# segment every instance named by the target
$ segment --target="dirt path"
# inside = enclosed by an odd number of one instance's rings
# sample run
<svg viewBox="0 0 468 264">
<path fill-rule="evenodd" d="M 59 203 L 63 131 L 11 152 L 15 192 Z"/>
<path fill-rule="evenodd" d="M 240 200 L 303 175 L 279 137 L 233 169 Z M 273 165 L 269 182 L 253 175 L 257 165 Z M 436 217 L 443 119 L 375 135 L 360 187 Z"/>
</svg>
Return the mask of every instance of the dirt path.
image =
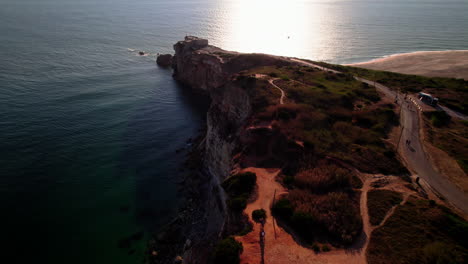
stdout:
<svg viewBox="0 0 468 264">
<path fill-rule="evenodd" d="M 428 183 L 432 189 L 442 196 L 451 204 L 460 210 L 466 215 L 468 215 L 468 196 L 453 183 L 436 171 L 432 163 L 427 157 L 421 144 L 420 137 L 419 122 L 420 114 L 416 107 L 408 107 L 406 102 L 402 95 L 397 93 L 389 88 L 376 82 L 357 77 L 354 77 L 359 81 L 367 83 L 373 86 L 391 100 L 397 99 L 402 109 L 400 118 L 402 127 L 400 143 L 398 151 L 406 162 L 409 168 L 414 174 L 418 175 Z M 307 66 L 314 67 L 322 70 L 326 70 L 338 73 L 338 71 L 333 70 L 308 62 L 297 59 L 290 59 Z M 412 143 L 406 145 L 407 140 Z"/>
<path fill-rule="evenodd" d="M 274 81 L 279 80 L 279 78 L 271 78 L 270 76 L 263 74 L 255 74 L 256 79 L 257 78 L 264 79 L 268 79 L 268 82 L 273 86 L 278 89 L 281 93 L 280 102 L 279 100 L 280 105 L 284 104 L 284 100 L 286 97 L 284 90 L 278 86 L 274 84 Z"/>
<path fill-rule="evenodd" d="M 362 247 L 361 252 L 362 263 L 367 263 L 365 254 L 369 243 L 371 234 L 373 230 L 371 226 L 369 217 L 367 201 L 368 201 L 368 192 L 371 188 L 370 184 L 371 180 L 368 176 L 364 175 L 365 179 L 363 181 L 363 186 L 361 189 L 360 208 L 361 216 L 363 224 L 363 234 L 361 239 L 364 239 L 364 243 Z"/>
<path fill-rule="evenodd" d="M 280 105 L 284 104 L 285 92 L 282 90 L 284 89 L 282 89 L 276 85 L 274 83 L 275 80 L 279 80 L 276 78 L 275 79 L 271 79 L 270 78 L 269 83 L 272 85 L 276 88 L 280 90 L 281 94 L 280 101 Z"/>
<path fill-rule="evenodd" d="M 279 169 L 248 168 L 243 171 L 248 171 L 255 172 L 257 176 L 258 193 L 257 198 L 254 202 L 250 203 L 244 211 L 249 216 L 249 220 L 253 222 L 251 215 L 254 210 L 263 208 L 266 211 L 267 217 L 264 227 L 265 234 L 264 241 L 264 261 L 268 264 L 300 263 L 323 264 L 340 264 L 344 263 L 351 264 L 361 264 L 366 262 L 360 252 L 352 251 L 346 251 L 341 249 L 335 250 L 325 253 L 316 253 L 312 250 L 298 244 L 291 235 L 273 221 L 270 208 L 276 191 L 276 195 L 287 192 L 285 188 L 278 183 L 275 179 L 280 171 Z M 241 256 L 241 264 L 251 263 L 261 263 L 261 252 L 260 239 L 261 225 L 255 223 L 252 232 L 244 236 L 239 236 L 235 239 L 243 243 L 244 250 Z"/>
</svg>

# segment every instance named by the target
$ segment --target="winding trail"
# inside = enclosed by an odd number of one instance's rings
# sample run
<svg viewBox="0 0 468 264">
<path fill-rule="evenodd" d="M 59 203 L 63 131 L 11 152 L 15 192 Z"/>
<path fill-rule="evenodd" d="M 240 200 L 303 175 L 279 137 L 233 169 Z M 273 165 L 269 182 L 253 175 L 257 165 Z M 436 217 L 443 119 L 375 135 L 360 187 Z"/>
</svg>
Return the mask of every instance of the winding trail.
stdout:
<svg viewBox="0 0 468 264">
<path fill-rule="evenodd" d="M 275 79 L 271 79 L 270 78 L 269 83 L 272 85 L 276 88 L 280 90 L 281 94 L 280 101 L 280 105 L 283 105 L 284 104 L 285 92 L 278 86 L 274 84 L 274 81 L 279 79 L 277 78 L 273 78 Z"/>
<path fill-rule="evenodd" d="M 421 143 L 420 134 L 420 113 L 415 106 L 411 106 L 410 101 L 405 99 L 402 95 L 381 84 L 355 76 L 355 79 L 373 86 L 391 100 L 398 99 L 401 109 L 400 121 L 402 126 L 401 138 L 398 151 L 406 162 L 409 169 L 428 183 L 432 189 L 442 196 L 449 203 L 460 210 L 466 215 L 468 215 L 468 196 L 453 183 L 436 171 L 425 153 Z M 308 62 L 292 58 L 290 59 L 303 65 L 337 73 L 341 72 L 330 69 Z M 411 144 L 404 144 L 408 140 Z"/>
<path fill-rule="evenodd" d="M 270 76 L 263 74 L 255 74 L 256 79 L 257 78 L 264 79 L 268 79 L 268 82 L 274 87 L 278 89 L 281 93 L 280 102 L 279 100 L 280 105 L 284 104 L 284 100 L 286 97 L 284 90 L 278 86 L 274 84 L 274 81 L 279 80 L 279 78 L 271 78 Z"/>
<path fill-rule="evenodd" d="M 360 242 L 357 243 L 364 243 L 362 244 L 361 255 L 362 261 L 363 263 L 367 263 L 366 258 L 367 247 L 368 247 L 370 241 L 370 237 L 373 230 L 371 226 L 369 217 L 368 208 L 368 192 L 371 188 L 370 184 L 371 180 L 369 177 L 365 177 L 367 178 L 363 181 L 363 185 L 361 189 L 360 206 L 360 211 L 362 220 L 363 228 L 363 232 L 360 239 Z"/>
</svg>

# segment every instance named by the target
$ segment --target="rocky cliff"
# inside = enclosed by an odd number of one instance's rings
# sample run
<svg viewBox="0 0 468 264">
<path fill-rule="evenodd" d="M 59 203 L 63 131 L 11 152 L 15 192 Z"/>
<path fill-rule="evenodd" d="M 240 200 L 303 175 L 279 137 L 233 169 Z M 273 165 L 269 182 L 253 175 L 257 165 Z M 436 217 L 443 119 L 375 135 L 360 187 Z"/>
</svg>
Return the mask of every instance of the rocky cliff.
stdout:
<svg viewBox="0 0 468 264">
<path fill-rule="evenodd" d="M 197 205 L 201 213 L 198 220 L 198 224 L 193 226 L 186 235 L 187 239 L 183 255 L 184 263 L 207 263 L 212 247 L 223 232 L 227 232 L 236 220 L 229 217 L 225 203 L 225 195 L 220 183 L 230 175 L 234 166 L 233 155 L 239 147 L 239 133 L 252 113 L 252 96 L 242 83 L 236 80 L 237 73 L 255 67 L 270 65 L 282 66 L 291 64 L 291 62 L 283 58 L 262 54 L 245 54 L 227 51 L 209 45 L 207 40 L 189 36 L 174 45 L 175 54 L 172 61 L 172 66 L 174 70 L 174 78 L 192 89 L 202 91 L 211 97 L 211 105 L 207 114 L 207 132 L 203 141 L 204 157 L 203 157 L 205 172 L 199 191 L 203 197 Z"/>
<path fill-rule="evenodd" d="M 212 98 L 212 103 L 208 112 L 206 142 L 205 140 L 206 154 L 206 168 L 221 181 L 229 175 L 232 168 L 232 153 L 236 146 L 239 130 L 251 113 L 251 95 L 239 82 L 235 82 L 236 74 L 241 71 L 250 69 L 254 67 L 277 65 L 279 66 L 290 65 L 291 61 L 283 58 L 264 54 L 246 54 L 228 51 L 209 45 L 207 40 L 191 36 L 187 36 L 184 41 L 180 41 L 174 45 L 175 55 L 173 59 L 174 79 L 194 89 L 205 91 Z"/>
</svg>

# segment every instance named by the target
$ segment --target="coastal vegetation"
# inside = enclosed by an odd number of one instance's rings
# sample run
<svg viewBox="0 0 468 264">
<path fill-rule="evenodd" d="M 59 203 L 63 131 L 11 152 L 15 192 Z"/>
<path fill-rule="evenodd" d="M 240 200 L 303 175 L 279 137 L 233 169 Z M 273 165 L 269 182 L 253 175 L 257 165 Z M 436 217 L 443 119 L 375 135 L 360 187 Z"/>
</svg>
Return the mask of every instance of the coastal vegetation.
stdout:
<svg viewBox="0 0 468 264">
<path fill-rule="evenodd" d="M 444 151 L 456 160 L 465 173 L 468 173 L 468 122 L 449 118 L 446 114 L 440 114 L 440 112 L 425 112 L 423 116 L 424 117 L 425 129 L 428 141 L 434 146 Z"/>
<path fill-rule="evenodd" d="M 468 259 L 468 242 L 466 238 L 468 235 L 468 223 L 461 218 L 454 214 L 447 208 L 436 204 L 428 200 L 420 199 L 411 196 L 406 203 L 402 205 L 398 205 L 393 214 L 387 221 L 385 225 L 376 229 L 372 234 L 368 248 L 367 255 L 368 263 L 390 264 L 409 263 L 423 264 L 438 263 L 467 263 Z"/>
<path fill-rule="evenodd" d="M 213 262 L 216 264 L 240 264 L 240 255 L 243 251 L 243 247 L 241 243 L 237 241 L 232 237 L 227 237 L 219 242 L 215 248 L 214 253 Z"/>
<path fill-rule="evenodd" d="M 390 145 L 385 141 L 391 128 L 398 124 L 399 120 L 393 104 L 381 101 L 379 95 L 373 87 L 355 80 L 351 74 L 339 74 L 302 66 L 266 66 L 243 72 L 238 76 L 236 81 L 251 94 L 253 113 L 251 125 L 260 127 L 241 139 L 243 149 L 240 161 L 241 166 L 282 166 L 282 181 L 289 190 L 288 194 L 280 196 L 273 205 L 272 212 L 283 223 L 291 227 L 300 239 L 311 246 L 318 242 L 330 243 L 337 247 L 349 245 L 361 234 L 362 224 L 359 205 L 361 181 L 354 171 L 354 167 L 363 172 L 405 175 L 407 171 Z M 284 104 L 278 103 L 281 92 L 272 85 L 280 87 L 287 95 Z M 271 130 L 259 128 L 270 123 Z"/>
<path fill-rule="evenodd" d="M 257 209 L 252 212 L 252 218 L 254 221 L 259 223 L 265 220 L 267 216 L 266 215 L 266 211 L 263 209 Z"/>
<path fill-rule="evenodd" d="M 359 207 L 359 193 L 354 191 L 351 184 L 352 172 L 324 161 L 322 161 L 317 167 L 302 171 L 294 178 L 294 188 L 290 190 L 289 194 L 278 200 L 273 206 L 272 210 L 275 215 L 288 224 L 295 230 L 304 241 L 311 243 L 316 240 L 325 240 L 329 242 L 347 245 L 354 241 L 360 233 L 362 228 L 362 224 Z"/>
<path fill-rule="evenodd" d="M 398 205 L 402 200 L 402 196 L 400 193 L 388 190 L 372 190 L 368 192 L 368 199 L 367 203 L 368 207 L 370 223 L 375 226 L 379 225 L 392 207 Z"/>
<path fill-rule="evenodd" d="M 240 212 L 245 209 L 248 199 L 255 188 L 256 182 L 256 174 L 251 172 L 246 172 L 233 175 L 227 179 L 222 183 L 222 186 L 230 198 L 227 201 L 229 208 L 235 211 Z"/>
<path fill-rule="evenodd" d="M 259 78 L 247 86 L 254 90 L 254 106 L 257 101 L 263 100 L 262 107 L 255 107 L 255 123 L 269 122 L 284 135 L 290 139 L 303 142 L 307 152 L 311 152 L 319 156 L 331 156 L 351 164 L 362 171 L 372 173 L 389 173 L 398 174 L 405 173 L 406 169 L 398 161 L 393 150 L 384 140 L 392 126 L 397 125 L 399 119 L 392 104 L 380 102 L 379 97 L 374 88 L 357 81 L 349 75 L 324 72 L 309 67 L 293 66 L 286 67 L 263 67 L 248 71 L 247 75 L 260 74 L 287 77 L 288 81 L 281 79 L 276 80 L 275 84 L 282 88 L 287 94 L 287 101 L 282 105 L 277 104 L 279 94 L 270 93 L 266 97 L 264 90 L 268 90 L 268 82 Z M 269 85 L 269 91 L 278 91 Z"/>
<path fill-rule="evenodd" d="M 436 77 L 427 77 L 416 75 L 410 75 L 384 71 L 379 71 L 349 66 L 345 66 L 325 63 L 323 62 L 313 62 L 319 65 L 329 68 L 337 70 L 341 72 L 356 75 L 377 82 L 399 91 L 406 93 L 414 93 L 424 91 L 434 95 L 434 96 L 439 98 L 440 102 L 444 105 L 463 114 L 468 114 L 468 80 L 450 78 Z"/>
</svg>

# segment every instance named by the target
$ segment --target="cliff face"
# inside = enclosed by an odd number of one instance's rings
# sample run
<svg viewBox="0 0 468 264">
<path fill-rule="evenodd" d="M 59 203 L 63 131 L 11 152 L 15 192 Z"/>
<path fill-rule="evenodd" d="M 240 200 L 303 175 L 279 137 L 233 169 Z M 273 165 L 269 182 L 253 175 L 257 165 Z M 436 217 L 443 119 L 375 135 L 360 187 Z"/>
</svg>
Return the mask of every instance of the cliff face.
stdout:
<svg viewBox="0 0 468 264">
<path fill-rule="evenodd" d="M 226 81 L 228 75 L 222 71 L 222 59 L 214 54 L 218 49 L 214 47 L 208 46 L 208 41 L 203 39 L 199 39 L 195 37 L 186 37 L 184 41 L 180 41 L 174 45 L 175 55 L 173 59 L 174 78 L 180 82 L 197 89 L 207 90 L 222 86 Z"/>
<path fill-rule="evenodd" d="M 239 220 L 230 218 L 225 205 L 225 195 L 220 183 L 229 176 L 234 167 L 233 156 L 239 146 L 239 134 L 252 112 L 252 100 L 248 90 L 241 86 L 241 82 L 235 81 L 237 72 L 265 65 L 290 65 L 291 61 L 278 57 L 261 54 L 244 54 L 227 51 L 208 45 L 208 41 L 194 37 L 186 37 L 184 41 L 180 41 L 174 45 L 175 54 L 171 64 L 174 70 L 174 79 L 194 89 L 206 92 L 211 98 L 211 105 L 207 115 L 207 131 L 204 143 L 204 166 L 207 170 L 207 174 L 200 192 L 203 196 L 201 207 L 203 211 L 204 224 L 199 226 L 189 237 L 192 246 L 184 249 L 184 263 L 207 263 L 213 242 L 217 241 L 223 231 L 229 232 L 233 223 Z"/>
<path fill-rule="evenodd" d="M 291 65 L 291 61 L 283 58 L 264 54 L 246 54 L 228 51 L 209 45 L 207 40 L 191 36 L 187 36 L 184 41 L 180 41 L 174 45 L 175 55 L 173 60 L 174 78 L 192 88 L 207 92 L 212 99 L 212 103 L 208 113 L 206 143 L 206 165 L 210 172 L 222 181 L 229 175 L 232 168 L 232 155 L 237 143 L 238 134 L 239 130 L 251 113 L 251 97 L 248 91 L 237 84 L 234 80 L 237 73 L 256 67 L 276 65 L 280 66 Z"/>
<path fill-rule="evenodd" d="M 184 41 L 180 41 L 174 45 L 175 55 L 173 59 L 174 77 L 177 80 L 193 88 L 208 91 L 218 88 L 226 84 L 238 72 L 256 67 L 277 65 L 278 66 L 292 65 L 291 61 L 284 58 L 265 54 L 247 54 L 223 50 L 214 46 L 208 45 L 208 40 L 191 36 L 187 36 Z"/>
</svg>

